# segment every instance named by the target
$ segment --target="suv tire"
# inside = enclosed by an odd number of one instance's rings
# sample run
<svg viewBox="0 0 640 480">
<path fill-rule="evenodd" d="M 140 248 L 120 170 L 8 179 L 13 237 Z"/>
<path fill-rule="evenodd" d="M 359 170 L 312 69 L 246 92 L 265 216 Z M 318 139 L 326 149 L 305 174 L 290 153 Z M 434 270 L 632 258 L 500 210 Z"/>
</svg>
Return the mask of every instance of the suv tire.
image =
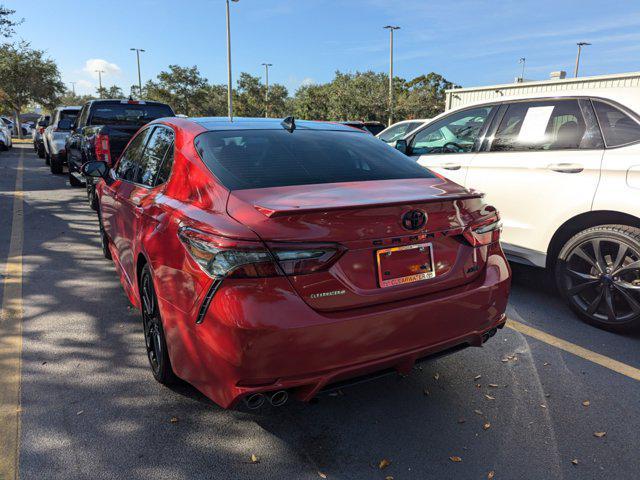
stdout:
<svg viewBox="0 0 640 480">
<path fill-rule="evenodd" d="M 50 170 L 52 174 L 62 174 L 63 172 L 63 164 L 62 160 L 59 155 L 52 155 L 50 158 Z"/>
<path fill-rule="evenodd" d="M 627 332 L 640 329 L 640 228 L 623 225 L 601 225 L 583 230 L 570 238 L 559 252 L 555 268 L 555 275 L 558 288 L 568 305 L 586 322 L 597 327 L 618 332 Z"/>
</svg>

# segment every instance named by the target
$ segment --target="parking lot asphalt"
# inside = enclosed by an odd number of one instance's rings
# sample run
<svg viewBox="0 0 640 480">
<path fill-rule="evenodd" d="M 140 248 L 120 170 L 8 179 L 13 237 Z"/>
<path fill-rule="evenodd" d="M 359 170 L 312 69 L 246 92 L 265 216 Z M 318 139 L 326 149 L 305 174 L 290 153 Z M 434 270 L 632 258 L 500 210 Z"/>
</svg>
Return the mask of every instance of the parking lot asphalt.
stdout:
<svg viewBox="0 0 640 480">
<path fill-rule="evenodd" d="M 32 150 L 21 146 L 0 154 L 0 273 L 4 273 L 10 243 L 16 174 L 22 156 L 23 172 L 24 241 L 22 247 L 22 330 L 19 468 L 21 479 L 239 479 L 276 478 L 299 479 L 487 479 L 638 479 L 640 470 L 640 381 L 506 327 L 482 348 L 473 348 L 420 365 L 407 379 L 393 376 L 350 387 L 310 404 L 292 403 L 280 408 L 267 407 L 258 412 L 224 411 L 186 384 L 169 389 L 155 382 L 148 367 L 138 312 L 129 307 L 112 264 L 101 256 L 96 214 L 88 207 L 84 190 L 70 188 L 66 176 L 53 176 Z M 640 334 L 617 335 L 582 324 L 558 299 L 546 274 L 536 269 L 514 265 L 513 289 L 508 312 L 509 318 L 636 369 L 640 368 Z M 7 349 L 2 352 L 0 368 L 7 363 Z M 9 283 L 0 282 L 0 299 Z"/>
</svg>

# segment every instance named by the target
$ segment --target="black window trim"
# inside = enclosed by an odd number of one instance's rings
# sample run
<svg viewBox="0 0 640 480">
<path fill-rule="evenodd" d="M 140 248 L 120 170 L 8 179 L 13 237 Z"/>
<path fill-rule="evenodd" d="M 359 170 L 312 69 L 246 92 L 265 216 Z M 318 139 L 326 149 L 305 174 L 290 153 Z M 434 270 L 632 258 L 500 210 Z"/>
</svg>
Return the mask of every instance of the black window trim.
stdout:
<svg viewBox="0 0 640 480">
<path fill-rule="evenodd" d="M 147 130 L 151 129 L 155 129 L 156 125 L 154 124 L 152 125 L 147 125 L 142 128 L 132 137 L 120 156 L 117 163 L 113 168 L 115 176 L 119 181 L 150 189 L 153 187 L 122 178 L 118 174 L 118 168 L 121 162 L 123 157 L 131 143 L 134 139 L 141 135 Z M 142 150 L 142 155 L 145 150 L 153 132 L 149 136 L 146 140 Z"/>
</svg>

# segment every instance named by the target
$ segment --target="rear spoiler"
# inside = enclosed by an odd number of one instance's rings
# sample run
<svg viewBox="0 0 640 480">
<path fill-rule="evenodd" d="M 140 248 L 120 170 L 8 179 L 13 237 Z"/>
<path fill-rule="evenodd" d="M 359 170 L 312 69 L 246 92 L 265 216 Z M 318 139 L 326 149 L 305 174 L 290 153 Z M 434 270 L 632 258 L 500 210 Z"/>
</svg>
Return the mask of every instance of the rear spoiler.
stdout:
<svg viewBox="0 0 640 480">
<path fill-rule="evenodd" d="M 464 194 L 445 194 L 437 196 L 432 195 L 424 198 L 418 198 L 408 201 L 405 199 L 397 201 L 386 201 L 358 204 L 350 204 L 326 206 L 316 206 L 302 207 L 298 206 L 284 207 L 277 207 L 265 205 L 253 204 L 254 208 L 259 212 L 269 218 L 302 214 L 341 210 L 363 209 L 367 208 L 398 205 L 410 203 L 414 204 L 421 203 L 437 203 L 456 200 L 462 200 L 482 198 L 486 194 L 472 190 Z"/>
</svg>

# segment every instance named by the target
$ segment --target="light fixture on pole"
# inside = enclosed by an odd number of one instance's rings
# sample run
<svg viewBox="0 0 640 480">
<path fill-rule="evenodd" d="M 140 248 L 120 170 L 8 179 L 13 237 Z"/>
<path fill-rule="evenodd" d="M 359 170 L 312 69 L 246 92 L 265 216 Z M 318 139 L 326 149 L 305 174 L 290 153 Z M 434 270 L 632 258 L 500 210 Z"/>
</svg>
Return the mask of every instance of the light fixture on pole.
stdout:
<svg viewBox="0 0 640 480">
<path fill-rule="evenodd" d="M 233 121 L 232 91 L 232 81 L 231 58 L 231 46 L 230 23 L 230 15 L 229 0 L 226 0 L 226 15 L 227 37 L 227 51 L 228 83 L 228 115 L 229 121 Z M 237 3 L 240 0 L 230 0 Z"/>
<path fill-rule="evenodd" d="M 591 45 L 591 43 L 585 42 L 579 42 L 577 43 L 578 49 L 575 67 L 574 77 L 578 78 L 579 66 L 580 58 L 581 54 L 581 50 L 583 46 L 587 46 Z"/>
<path fill-rule="evenodd" d="M 97 72 L 99 76 L 99 94 L 101 97 L 102 99 L 102 84 L 101 77 L 102 73 L 106 73 L 105 72 L 104 70 L 95 70 L 96 74 Z"/>
<path fill-rule="evenodd" d="M 268 118 L 269 102 L 269 67 L 273 66 L 269 63 L 262 63 L 262 64 L 265 68 L 266 80 L 265 107 L 265 118 Z"/>
<path fill-rule="evenodd" d="M 393 59 L 394 31 L 401 28 L 397 26 L 388 25 L 382 28 L 388 29 L 390 33 L 390 58 L 389 81 L 389 118 L 388 122 L 389 126 L 393 123 Z"/>
<path fill-rule="evenodd" d="M 140 58 L 140 52 L 145 52 L 145 50 L 144 49 L 134 48 L 130 48 L 131 51 L 135 51 L 136 52 L 137 60 L 138 82 L 139 91 L 138 92 L 139 98 L 142 98 L 142 90 L 141 79 Z"/>
<path fill-rule="evenodd" d="M 522 64 L 522 71 L 520 79 L 521 82 L 524 82 L 525 67 L 526 63 L 526 59 L 525 57 L 521 57 L 519 60 L 519 63 Z"/>
</svg>

